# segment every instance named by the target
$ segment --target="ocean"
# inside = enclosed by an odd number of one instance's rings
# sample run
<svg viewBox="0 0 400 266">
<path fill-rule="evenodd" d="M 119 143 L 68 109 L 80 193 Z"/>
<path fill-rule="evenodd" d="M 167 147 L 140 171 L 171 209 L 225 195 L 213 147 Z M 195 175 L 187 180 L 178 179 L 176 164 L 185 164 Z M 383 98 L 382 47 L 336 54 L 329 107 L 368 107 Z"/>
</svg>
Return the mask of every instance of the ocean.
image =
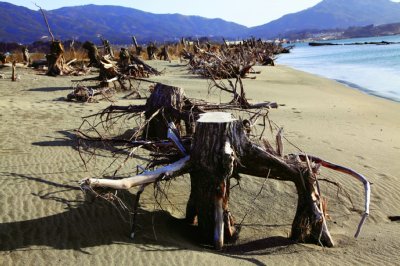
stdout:
<svg viewBox="0 0 400 266">
<path fill-rule="evenodd" d="M 280 55 L 276 61 L 279 64 L 286 65 L 296 69 L 319 75 L 328 78 L 333 79 L 369 94 L 400 102 L 400 44 L 382 45 L 352 45 L 322 46 L 312 47 L 305 43 L 299 43 L 292 49 L 290 54 L 286 54 Z M 400 35 L 390 36 L 364 38 L 359 38 L 340 40 L 331 40 L 326 42 L 345 44 L 343 43 L 368 42 L 378 42 L 382 41 L 395 42 L 400 42 Z"/>
</svg>

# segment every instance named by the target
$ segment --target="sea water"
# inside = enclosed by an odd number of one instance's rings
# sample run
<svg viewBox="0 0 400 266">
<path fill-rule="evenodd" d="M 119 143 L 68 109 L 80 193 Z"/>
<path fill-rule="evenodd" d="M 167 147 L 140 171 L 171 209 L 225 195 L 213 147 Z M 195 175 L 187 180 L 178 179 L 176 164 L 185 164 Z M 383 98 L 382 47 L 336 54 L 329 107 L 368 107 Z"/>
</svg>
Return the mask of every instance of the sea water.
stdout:
<svg viewBox="0 0 400 266">
<path fill-rule="evenodd" d="M 349 86 L 373 95 L 386 98 L 400 102 L 400 44 L 382 45 L 352 45 L 320 46 L 312 47 L 305 43 L 299 43 L 292 49 L 290 54 L 280 55 L 277 60 L 278 64 L 286 65 L 301 70 L 339 81 Z M 365 42 L 379 42 L 383 41 L 392 42 L 400 42 L 400 35 L 390 36 L 366 38 L 358 38 L 342 40 L 332 40 L 327 42 L 342 44 L 348 43 Z"/>
</svg>

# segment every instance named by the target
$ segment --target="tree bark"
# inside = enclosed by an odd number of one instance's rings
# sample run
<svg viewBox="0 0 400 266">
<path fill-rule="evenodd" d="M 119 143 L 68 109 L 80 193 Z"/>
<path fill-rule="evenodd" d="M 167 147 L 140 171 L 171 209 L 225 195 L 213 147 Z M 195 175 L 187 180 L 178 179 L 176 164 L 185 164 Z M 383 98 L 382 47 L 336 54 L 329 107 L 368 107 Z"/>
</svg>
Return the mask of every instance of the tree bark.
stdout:
<svg viewBox="0 0 400 266">
<path fill-rule="evenodd" d="M 12 75 L 11 80 L 13 81 L 17 81 L 16 68 L 16 61 L 14 60 L 12 64 Z"/>
<path fill-rule="evenodd" d="M 236 133 L 234 130 L 240 122 L 227 116 L 217 116 L 221 113 L 208 113 L 198 120 L 192 146 L 191 156 L 192 166 L 190 173 L 191 181 L 191 192 L 187 208 L 186 219 L 193 224 L 196 215 L 200 234 L 205 242 L 213 242 L 215 249 L 221 249 L 224 243 L 224 238 L 225 232 L 228 232 L 227 238 L 231 237 L 233 225 L 231 223 L 232 219 L 225 219 L 224 217 L 229 215 L 228 207 L 230 188 L 230 181 L 234 168 L 234 153 L 232 148 L 237 140 L 232 133 Z"/>
<path fill-rule="evenodd" d="M 88 51 L 88 56 L 90 61 L 89 66 L 98 67 L 100 66 L 100 58 L 97 47 L 96 46 L 94 43 L 87 41 L 81 46 Z"/>
<path fill-rule="evenodd" d="M 71 71 L 70 67 L 65 63 L 64 54 L 64 48 L 61 42 L 62 41 L 53 41 L 51 44 L 50 50 L 50 54 L 47 54 L 46 56 L 48 68 L 47 75 L 51 76 L 55 76 L 67 74 Z"/>
<path fill-rule="evenodd" d="M 246 135 L 242 122 L 224 117 L 219 119 L 214 113 L 208 113 L 198 120 L 193 140 L 191 155 L 192 167 L 190 172 L 191 178 L 191 193 L 187 207 L 187 221 L 192 222 L 197 218 L 200 232 L 206 242 L 213 242 L 217 250 L 223 246 L 223 234 L 217 234 L 221 229 L 221 213 L 228 216 L 229 188 L 229 179 L 239 173 L 284 181 L 291 181 L 295 183 L 298 195 L 298 203 L 296 215 L 292 224 L 291 239 L 300 242 L 317 242 L 329 247 L 334 245 L 325 221 L 325 214 L 322 207 L 323 201 L 318 192 L 315 178 L 306 165 L 302 165 L 293 158 L 283 159 L 266 151 L 249 140 Z M 226 221 L 223 226 L 229 230 L 221 230 L 232 232 L 231 219 L 222 219 Z"/>
<path fill-rule="evenodd" d="M 146 119 L 150 119 L 156 112 L 160 112 L 152 118 L 145 129 L 143 135 L 143 139 L 167 139 L 168 123 L 173 122 L 180 133 L 182 133 L 182 127 L 181 122 L 184 121 L 187 135 L 192 133 L 195 117 L 185 116 L 182 115 L 184 109 L 190 109 L 192 106 L 190 102 L 185 95 L 184 90 L 181 88 L 158 83 L 157 83 L 146 103 L 146 110 L 145 115 Z"/>
</svg>

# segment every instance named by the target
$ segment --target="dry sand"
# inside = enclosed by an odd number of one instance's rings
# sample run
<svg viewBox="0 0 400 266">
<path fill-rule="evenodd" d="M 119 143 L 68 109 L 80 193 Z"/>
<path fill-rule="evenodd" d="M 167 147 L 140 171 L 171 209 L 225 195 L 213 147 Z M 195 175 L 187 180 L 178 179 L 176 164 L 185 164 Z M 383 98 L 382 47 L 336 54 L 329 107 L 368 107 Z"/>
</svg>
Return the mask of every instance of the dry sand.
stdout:
<svg viewBox="0 0 400 266">
<path fill-rule="evenodd" d="M 265 180 L 244 176 L 241 187 L 232 191 L 231 210 L 239 222 L 248 212 L 238 241 L 220 253 L 199 245 L 193 235 L 193 229 L 186 227 L 182 220 L 189 189 L 188 177 L 182 177 L 172 182 L 169 191 L 170 204 L 164 200 L 163 211 L 156 207 L 151 188 L 146 191 L 141 201 L 140 229 L 135 240 L 128 239 L 130 226 L 112 205 L 101 201 L 85 204 L 76 181 L 99 172 L 104 165 L 87 173 L 74 147 L 76 143 L 72 130 L 80 125 L 81 117 L 102 110 L 109 103 L 87 104 L 66 102 L 60 99 L 69 93 L 72 79 L 80 79 L 75 77 L 49 77 L 38 75 L 32 70 L 20 69 L 21 81 L 10 82 L 10 68 L 0 69 L 0 73 L 5 73 L 6 79 L 0 80 L 0 265 L 74 265 L 78 264 L 117 265 L 281 265 L 289 264 L 314 265 L 353 265 L 400 264 L 400 222 L 390 222 L 388 216 L 400 216 L 400 104 L 364 94 L 336 82 L 281 66 L 273 67 L 259 67 L 262 72 L 255 80 L 245 80 L 247 96 L 254 102 L 269 100 L 285 105 L 270 112 L 270 119 L 284 127 L 287 138 L 305 152 L 348 166 L 365 175 L 372 183 L 371 213 L 359 238 L 353 238 L 363 205 L 363 191 L 361 183 L 351 177 L 323 170 L 322 175 L 340 183 L 351 194 L 354 206 L 343 196 L 336 197 L 336 188 L 326 185 L 322 188 L 329 200 L 330 229 L 337 246 L 333 248 L 323 248 L 315 245 L 291 243 L 287 238 L 295 210 L 296 196 L 293 184 L 268 180 L 260 196 L 253 200 Z M 165 74 L 154 80 L 183 87 L 189 96 L 217 101 L 220 95 L 207 96 L 207 81 L 188 74 L 184 66 L 157 61 L 151 63 L 159 69 L 165 69 Z M 133 101 L 119 100 L 117 104 L 126 105 Z M 296 150 L 286 143 L 287 152 Z"/>
</svg>

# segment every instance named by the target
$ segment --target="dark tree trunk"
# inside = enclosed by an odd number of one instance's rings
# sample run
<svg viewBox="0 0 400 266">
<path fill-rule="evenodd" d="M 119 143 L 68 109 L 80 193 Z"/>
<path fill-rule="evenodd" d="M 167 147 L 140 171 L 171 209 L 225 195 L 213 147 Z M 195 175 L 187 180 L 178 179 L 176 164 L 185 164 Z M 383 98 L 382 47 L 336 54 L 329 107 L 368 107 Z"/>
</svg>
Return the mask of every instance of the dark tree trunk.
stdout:
<svg viewBox="0 0 400 266">
<path fill-rule="evenodd" d="M 94 43 L 87 41 L 81 46 L 88 51 L 88 56 L 90 61 L 89 66 L 98 67 L 100 66 L 100 58 L 97 47 L 96 46 Z"/>
<path fill-rule="evenodd" d="M 71 71 L 70 67 L 65 63 L 64 54 L 64 48 L 61 42 L 59 41 L 53 41 L 51 44 L 50 50 L 50 54 L 47 54 L 46 56 L 48 68 L 47 75 L 51 76 L 55 76 L 67 74 Z"/>
<path fill-rule="evenodd" d="M 28 66 L 30 65 L 31 61 L 29 52 L 26 46 L 23 46 L 22 50 L 23 58 L 24 63 Z"/>
<path fill-rule="evenodd" d="M 17 81 L 16 68 L 16 61 L 14 60 L 12 64 L 12 75 L 11 80 L 13 81 Z"/>
<path fill-rule="evenodd" d="M 284 181 L 291 181 L 295 183 L 298 195 L 298 202 L 297 211 L 292 226 L 291 239 L 300 242 L 317 242 L 329 247 L 333 246 L 333 241 L 328 230 L 324 216 L 323 200 L 318 193 L 317 182 L 307 165 L 302 164 L 294 157 L 281 158 L 252 143 L 247 137 L 242 122 L 228 118 L 221 119 L 212 113 L 208 113 L 197 121 L 192 145 L 191 156 L 192 167 L 191 176 L 191 192 L 187 206 L 186 219 L 192 224 L 195 220 L 196 214 L 200 232 L 206 242 L 213 243 L 216 248 L 221 248 L 223 244 L 224 234 L 219 232 L 228 232 L 228 239 L 233 231 L 228 209 L 229 193 L 229 179 L 239 173 Z M 224 221 L 221 226 L 221 219 Z"/>
<path fill-rule="evenodd" d="M 142 47 L 138 45 L 137 41 L 135 36 L 132 36 L 132 40 L 136 50 L 136 55 L 139 56 L 140 56 L 141 53 L 143 49 Z"/>
<path fill-rule="evenodd" d="M 197 123 L 191 150 L 191 161 L 195 162 L 190 173 L 191 179 L 191 192 L 187 208 L 186 218 L 190 223 L 194 223 L 196 215 L 200 234 L 205 242 L 209 243 L 213 243 L 215 248 L 221 249 L 224 243 L 224 234 L 228 240 L 233 235 L 233 224 L 228 210 L 228 206 L 230 189 L 230 182 L 234 169 L 234 160 L 233 147 L 240 138 L 236 133 L 237 124 L 242 122 L 228 118 L 224 119 L 211 120 L 200 118 Z M 206 114 L 207 118 L 215 115 Z"/>
<path fill-rule="evenodd" d="M 146 103 L 146 109 L 145 116 L 147 120 L 154 116 L 150 121 L 144 131 L 143 136 L 146 139 L 167 139 L 168 123 L 172 121 L 181 133 L 182 129 L 181 121 L 183 120 L 186 126 L 186 130 L 187 134 L 191 134 L 193 130 L 194 117 L 182 115 L 182 111 L 191 108 L 192 106 L 190 102 L 185 95 L 183 89 L 181 88 L 158 83 L 151 94 Z M 160 113 L 154 115 L 156 111 Z"/>
</svg>

